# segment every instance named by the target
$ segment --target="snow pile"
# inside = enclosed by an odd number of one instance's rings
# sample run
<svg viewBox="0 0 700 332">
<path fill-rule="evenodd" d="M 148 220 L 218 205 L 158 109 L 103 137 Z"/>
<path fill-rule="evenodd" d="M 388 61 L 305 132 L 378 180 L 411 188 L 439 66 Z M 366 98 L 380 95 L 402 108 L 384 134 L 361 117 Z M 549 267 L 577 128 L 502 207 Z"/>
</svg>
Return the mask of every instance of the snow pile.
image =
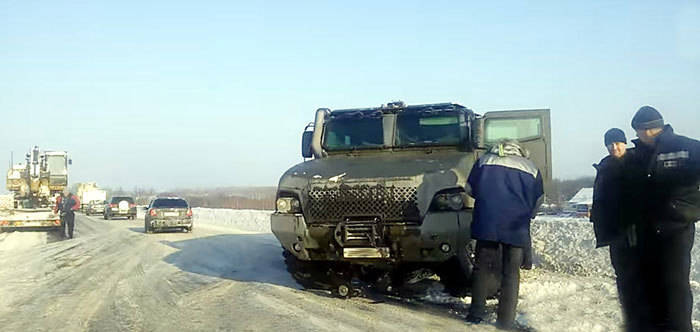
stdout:
<svg viewBox="0 0 700 332">
<path fill-rule="evenodd" d="M 523 271 L 521 290 L 522 304 L 518 309 L 526 313 L 524 319 L 530 321 L 529 325 L 541 327 L 547 326 L 546 330 L 597 331 L 615 330 L 621 320 L 614 279 L 614 273 L 610 261 L 608 247 L 595 249 L 595 238 L 592 225 L 587 219 L 542 216 L 534 220 L 531 229 L 536 269 L 532 271 Z M 695 243 L 691 255 L 690 285 L 694 296 L 693 323 L 695 329 L 700 328 L 700 266 L 697 262 L 700 257 L 700 232 L 695 232 Z M 569 322 L 554 317 L 577 317 L 576 322 L 584 322 L 582 326 L 568 326 Z M 548 273 L 535 273 L 543 270 L 561 273 L 561 275 Z"/>
<path fill-rule="evenodd" d="M 597 276 L 614 277 L 614 272 L 610 263 L 609 252 L 607 248 L 595 248 L 595 237 L 592 224 L 587 219 L 579 218 L 568 218 L 541 216 L 534 220 L 531 226 L 534 254 L 534 263 L 536 267 L 552 271 L 584 276 Z"/>
<path fill-rule="evenodd" d="M 232 228 L 238 230 L 261 233 L 270 233 L 270 216 L 274 211 L 254 210 L 215 209 L 209 208 L 193 208 L 193 216 L 195 225 L 204 224 L 219 227 Z"/>
</svg>

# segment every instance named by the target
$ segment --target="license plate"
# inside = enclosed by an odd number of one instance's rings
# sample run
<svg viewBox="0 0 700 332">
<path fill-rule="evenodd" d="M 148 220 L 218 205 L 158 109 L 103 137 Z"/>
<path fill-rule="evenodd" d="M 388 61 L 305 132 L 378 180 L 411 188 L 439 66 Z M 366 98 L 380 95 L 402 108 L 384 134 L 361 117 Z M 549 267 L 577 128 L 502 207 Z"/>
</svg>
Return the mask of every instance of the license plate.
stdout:
<svg viewBox="0 0 700 332">
<path fill-rule="evenodd" d="M 343 257 L 346 258 L 390 258 L 390 253 L 389 248 L 384 247 L 382 248 L 343 248 Z"/>
<path fill-rule="evenodd" d="M 164 216 L 169 217 L 175 217 L 179 216 L 179 212 L 164 212 Z"/>
</svg>

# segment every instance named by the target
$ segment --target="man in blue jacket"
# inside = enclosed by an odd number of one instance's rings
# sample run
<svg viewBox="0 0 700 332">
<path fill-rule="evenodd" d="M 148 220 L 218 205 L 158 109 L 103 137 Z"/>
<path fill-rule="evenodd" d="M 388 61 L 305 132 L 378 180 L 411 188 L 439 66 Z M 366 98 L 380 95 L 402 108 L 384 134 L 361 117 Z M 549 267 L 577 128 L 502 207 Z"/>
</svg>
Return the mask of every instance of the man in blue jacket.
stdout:
<svg viewBox="0 0 700 332">
<path fill-rule="evenodd" d="M 516 142 L 511 140 L 501 142 L 493 147 L 474 164 L 469 176 L 470 195 L 476 199 L 471 230 L 473 238 L 477 240 L 476 253 L 476 263 L 472 288 L 472 301 L 467 319 L 471 323 L 479 323 L 485 319 L 486 297 L 501 287 L 497 315 L 497 327 L 505 329 L 513 328 L 514 324 L 519 288 L 519 270 L 523 257 L 523 250 L 530 242 L 530 223 L 543 197 L 543 183 L 541 174 L 533 162 L 528 159 L 529 153 Z"/>
<path fill-rule="evenodd" d="M 666 124 L 658 111 L 649 105 L 639 109 L 631 121 L 639 139 L 632 141 L 635 145 L 634 153 L 625 161 L 623 184 L 631 200 L 621 204 L 621 221 L 636 226 L 641 254 L 641 289 L 644 299 L 636 305 L 649 307 L 651 314 L 639 318 L 646 322 L 641 331 L 692 331 L 691 319 L 693 301 L 689 281 L 691 259 L 690 255 L 695 236 L 695 223 L 700 217 L 700 141 L 675 134 L 671 126 Z"/>
</svg>

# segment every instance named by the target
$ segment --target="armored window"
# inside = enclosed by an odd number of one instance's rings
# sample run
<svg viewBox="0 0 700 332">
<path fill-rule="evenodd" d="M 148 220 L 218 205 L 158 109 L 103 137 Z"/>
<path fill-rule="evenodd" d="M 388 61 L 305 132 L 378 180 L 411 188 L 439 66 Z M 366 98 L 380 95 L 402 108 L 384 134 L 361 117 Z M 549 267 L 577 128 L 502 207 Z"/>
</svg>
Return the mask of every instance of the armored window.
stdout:
<svg viewBox="0 0 700 332">
<path fill-rule="evenodd" d="M 507 118 L 502 119 L 497 118 L 487 119 L 485 125 L 485 142 L 495 142 L 502 139 L 513 139 L 521 141 L 540 137 L 542 134 L 542 126 L 540 118 L 525 118 L 521 119 Z"/>
<path fill-rule="evenodd" d="M 332 114 L 327 123 L 324 130 L 324 138 L 323 142 L 325 150 L 332 151 L 377 148 L 383 147 L 383 136 L 382 113 L 378 111 L 371 112 L 367 111 L 358 111 L 356 112 L 342 112 L 338 114 Z"/>
<path fill-rule="evenodd" d="M 397 116 L 395 140 L 395 145 L 400 147 L 413 146 L 442 145 L 458 145 L 461 139 L 460 121 L 460 113 L 453 111 L 426 111 L 424 112 L 402 112 Z"/>
</svg>

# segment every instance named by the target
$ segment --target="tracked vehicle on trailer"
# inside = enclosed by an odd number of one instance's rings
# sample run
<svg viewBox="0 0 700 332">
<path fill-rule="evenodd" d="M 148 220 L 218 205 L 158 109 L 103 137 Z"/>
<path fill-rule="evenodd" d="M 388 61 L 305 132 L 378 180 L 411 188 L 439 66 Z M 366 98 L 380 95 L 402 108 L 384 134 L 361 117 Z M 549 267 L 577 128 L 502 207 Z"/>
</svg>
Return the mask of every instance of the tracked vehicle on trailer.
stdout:
<svg viewBox="0 0 700 332">
<path fill-rule="evenodd" d="M 64 151 L 40 151 L 36 145 L 26 156 L 25 161 L 11 166 L 7 173 L 6 180 L 6 187 L 10 194 L 0 196 L 0 231 L 29 230 L 60 230 L 63 226 L 59 215 L 53 211 L 56 199 L 68 184 L 68 166 L 71 162 L 68 158 L 68 154 Z"/>
</svg>

